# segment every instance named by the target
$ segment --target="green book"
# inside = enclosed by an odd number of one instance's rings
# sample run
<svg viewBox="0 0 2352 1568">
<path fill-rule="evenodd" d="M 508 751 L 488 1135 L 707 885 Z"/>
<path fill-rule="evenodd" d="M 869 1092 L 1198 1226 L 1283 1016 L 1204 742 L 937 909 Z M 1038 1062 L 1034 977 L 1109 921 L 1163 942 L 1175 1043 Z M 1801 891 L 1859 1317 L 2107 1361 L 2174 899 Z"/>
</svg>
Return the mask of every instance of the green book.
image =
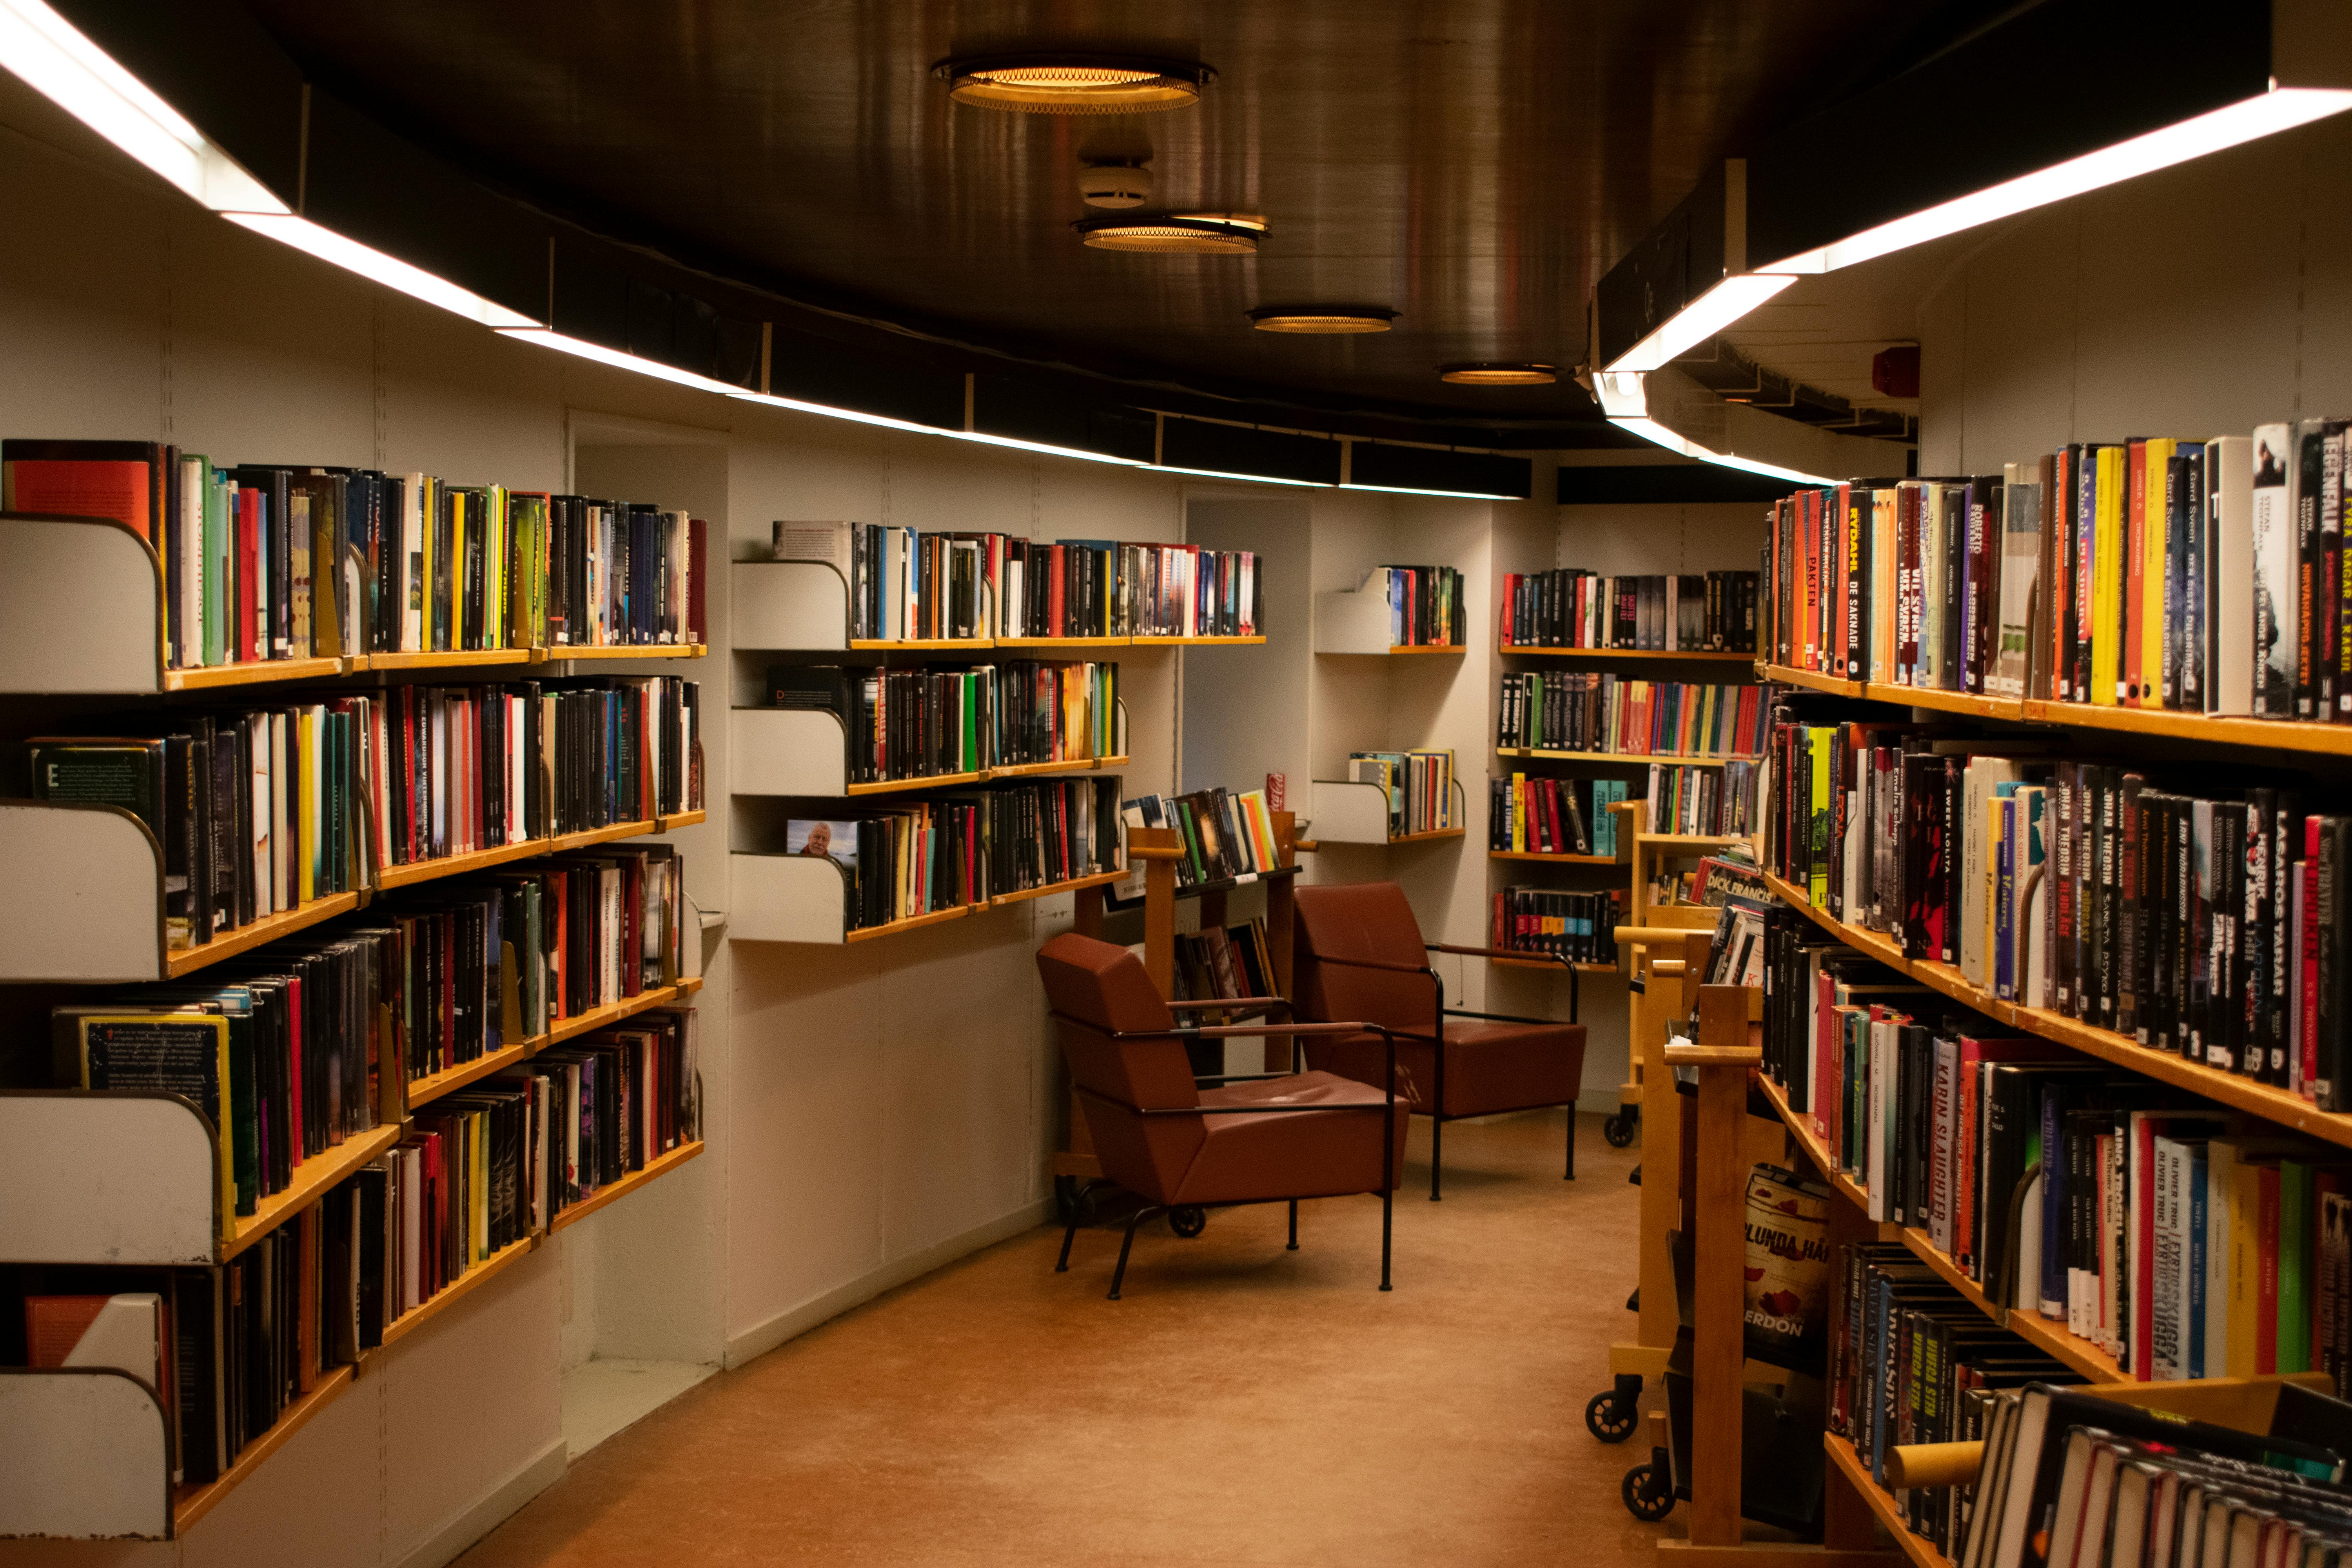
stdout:
<svg viewBox="0 0 2352 1568">
<path fill-rule="evenodd" d="M 2282 1159 L 2279 1168 L 2279 1237 L 2278 1240 L 2275 1371 L 2280 1374 L 2310 1371 L 2312 1257 L 2314 1237 L 2313 1170 L 2306 1163 Z"/>
<path fill-rule="evenodd" d="M 201 508 L 201 600 L 203 663 L 215 667 L 226 662 L 226 634 L 229 603 L 230 550 L 226 481 L 202 455 L 192 455 L 189 460 L 195 465 Z"/>
<path fill-rule="evenodd" d="M 961 683 L 962 697 L 962 731 L 961 765 L 957 771 L 969 773 L 977 771 L 981 764 L 979 753 L 979 689 L 981 683 L 977 676 L 964 678 Z"/>
</svg>

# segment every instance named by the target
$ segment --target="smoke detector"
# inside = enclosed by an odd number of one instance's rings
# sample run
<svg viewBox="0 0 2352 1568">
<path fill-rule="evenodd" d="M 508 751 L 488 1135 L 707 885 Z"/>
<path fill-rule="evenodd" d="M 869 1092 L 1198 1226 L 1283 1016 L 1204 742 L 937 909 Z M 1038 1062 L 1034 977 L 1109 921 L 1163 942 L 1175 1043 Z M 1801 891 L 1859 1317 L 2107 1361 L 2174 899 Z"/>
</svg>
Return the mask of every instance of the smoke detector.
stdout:
<svg viewBox="0 0 2352 1568">
<path fill-rule="evenodd" d="M 1076 184 L 1081 199 L 1089 206 L 1118 209 L 1131 208 L 1150 204 L 1153 189 L 1153 177 L 1148 167 L 1139 162 L 1090 163 L 1081 167 Z"/>
</svg>

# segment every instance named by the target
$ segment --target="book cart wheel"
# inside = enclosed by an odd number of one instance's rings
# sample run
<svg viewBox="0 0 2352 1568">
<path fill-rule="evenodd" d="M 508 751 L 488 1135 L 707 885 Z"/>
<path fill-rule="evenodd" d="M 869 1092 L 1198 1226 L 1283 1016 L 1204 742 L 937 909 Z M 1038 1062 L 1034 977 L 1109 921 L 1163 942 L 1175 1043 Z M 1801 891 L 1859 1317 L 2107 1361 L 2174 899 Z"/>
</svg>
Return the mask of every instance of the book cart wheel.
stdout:
<svg viewBox="0 0 2352 1568">
<path fill-rule="evenodd" d="M 1205 1209 L 1200 1205 L 1181 1205 L 1171 1209 L 1168 1217 L 1171 1229 L 1178 1237 L 1190 1239 L 1198 1237 L 1204 1231 L 1207 1218 Z"/>
<path fill-rule="evenodd" d="M 1671 1511 L 1676 1500 L 1666 1472 L 1666 1461 L 1664 1451 L 1659 1450 L 1651 1462 L 1633 1468 L 1626 1472 L 1621 1484 L 1621 1494 L 1626 1507 L 1634 1517 L 1648 1522 L 1662 1521 Z"/>
<path fill-rule="evenodd" d="M 1586 1405 L 1585 1417 L 1589 1431 L 1601 1442 L 1615 1444 L 1628 1439 L 1639 1420 L 1638 1400 L 1642 1380 L 1638 1374 L 1618 1374 L 1613 1388 L 1595 1395 Z"/>
<path fill-rule="evenodd" d="M 1638 1116 L 1638 1107 L 1627 1106 L 1604 1120 L 1603 1128 L 1604 1138 L 1610 1146 L 1622 1149 L 1631 1146 L 1633 1140 Z"/>
</svg>

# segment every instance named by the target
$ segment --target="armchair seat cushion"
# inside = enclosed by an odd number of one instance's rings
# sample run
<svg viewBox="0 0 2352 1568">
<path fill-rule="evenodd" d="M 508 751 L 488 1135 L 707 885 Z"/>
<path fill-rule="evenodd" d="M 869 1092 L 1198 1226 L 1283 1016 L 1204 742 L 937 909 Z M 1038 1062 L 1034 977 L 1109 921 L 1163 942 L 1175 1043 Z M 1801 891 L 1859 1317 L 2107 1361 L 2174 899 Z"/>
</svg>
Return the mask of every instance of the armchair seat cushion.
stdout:
<svg viewBox="0 0 2352 1568">
<path fill-rule="evenodd" d="M 1444 1104 L 1438 1104 L 1435 1043 L 1400 1037 L 1397 1047 L 1398 1064 L 1411 1076 L 1421 1113 L 1456 1119 L 1572 1103 L 1580 1092 L 1586 1037 L 1584 1026 L 1561 1024 L 1528 1025 L 1449 1019 L 1444 1027 Z M 1378 1079 L 1383 1058 L 1383 1045 L 1375 1035 L 1307 1039 L 1306 1055 L 1311 1066 L 1370 1083 Z"/>
<path fill-rule="evenodd" d="M 1295 1104 L 1302 1108 L 1297 1114 L 1271 1111 L 1202 1116 L 1205 1138 L 1171 1198 L 1172 1204 L 1210 1204 L 1340 1195 L 1381 1190 L 1381 1150 L 1376 1131 L 1385 1105 L 1383 1092 L 1373 1085 L 1328 1072 L 1311 1071 L 1283 1078 L 1227 1085 L 1201 1091 L 1202 1107 Z M 1391 1186 L 1402 1172 L 1404 1138 L 1410 1107 L 1400 1096 L 1394 1123 Z M 1305 1107 L 1361 1106 L 1360 1115 Z M 1382 1052 L 1375 1037 L 1372 1075 L 1377 1076 Z"/>
</svg>

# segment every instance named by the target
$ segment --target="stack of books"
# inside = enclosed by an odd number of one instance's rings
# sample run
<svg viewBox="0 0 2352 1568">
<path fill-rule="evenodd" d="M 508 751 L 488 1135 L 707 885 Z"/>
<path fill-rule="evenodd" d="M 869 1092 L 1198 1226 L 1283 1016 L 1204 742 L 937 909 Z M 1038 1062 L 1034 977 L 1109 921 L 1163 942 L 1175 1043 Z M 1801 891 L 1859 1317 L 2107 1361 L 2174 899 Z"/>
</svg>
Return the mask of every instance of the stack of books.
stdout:
<svg viewBox="0 0 2352 1568">
<path fill-rule="evenodd" d="M 1647 650 L 1665 652 L 1753 652 L 1756 647 L 1759 574 L 1734 570 L 1702 574 L 1603 576 L 1578 567 L 1539 573 L 1504 574 L 1506 647 Z"/>
<path fill-rule="evenodd" d="M 1702 684 L 1645 681 L 1591 671 L 1505 673 L 1501 679 L 1497 742 L 1498 747 L 1620 753 L 1753 757 L 1761 752 L 1768 712 L 1764 688 L 1751 684 Z"/>
</svg>

